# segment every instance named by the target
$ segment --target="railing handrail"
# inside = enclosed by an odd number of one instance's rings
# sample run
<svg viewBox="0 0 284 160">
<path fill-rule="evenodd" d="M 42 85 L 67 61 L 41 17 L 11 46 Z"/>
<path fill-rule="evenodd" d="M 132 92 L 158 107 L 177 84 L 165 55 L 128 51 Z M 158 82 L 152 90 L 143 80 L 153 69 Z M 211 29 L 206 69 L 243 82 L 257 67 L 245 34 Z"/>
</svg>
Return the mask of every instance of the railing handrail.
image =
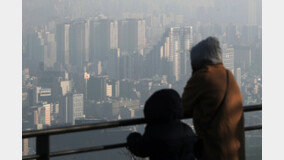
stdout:
<svg viewBox="0 0 284 160">
<path fill-rule="evenodd" d="M 83 148 L 67 150 L 63 151 L 51 152 L 49 155 L 49 157 L 65 156 L 67 155 L 83 153 L 87 152 L 98 151 L 111 149 L 115 149 L 125 147 L 128 145 L 125 143 L 120 143 L 118 144 L 112 144 L 108 145 L 98 146 Z M 249 131 L 262 129 L 262 126 L 260 125 L 255 125 L 257 126 L 253 126 L 245 127 L 245 131 Z M 39 158 L 39 155 L 29 155 L 27 156 L 23 156 L 23 160 L 30 159 L 34 159 Z"/>
<path fill-rule="evenodd" d="M 146 122 L 144 118 L 138 118 L 134 119 L 129 119 L 113 121 L 97 123 L 80 125 L 72 126 L 62 127 L 47 129 L 38 130 L 26 131 L 22 132 L 22 138 L 27 138 L 39 136 L 44 135 L 50 135 L 63 134 L 68 133 L 85 131 L 92 130 L 104 129 L 118 127 L 126 126 L 143 124 Z M 262 104 L 257 104 L 259 105 L 252 105 L 244 107 L 243 106 L 243 111 L 246 112 L 257 111 L 262 110 Z M 186 117 L 182 119 L 188 119 Z"/>
<path fill-rule="evenodd" d="M 22 134 L 22 138 L 27 138 L 36 137 L 36 154 L 34 155 L 21 156 L 23 160 L 29 159 L 48 160 L 49 160 L 49 157 L 54 157 L 67 155 L 74 154 L 84 153 L 85 152 L 98 151 L 110 149 L 114 149 L 124 147 L 126 147 L 126 143 L 112 144 L 108 145 L 98 146 L 68 150 L 63 151 L 51 152 L 49 150 L 49 139 L 50 135 L 62 134 L 76 132 L 86 131 L 91 130 L 104 129 L 118 127 L 126 126 L 143 124 L 146 122 L 144 118 L 138 118 L 136 119 L 130 119 L 114 121 L 98 123 L 82 125 L 63 127 L 48 129 L 28 131 L 24 131 Z M 243 107 L 243 111 L 245 112 L 258 111 L 262 110 L 262 104 L 258 104 L 260 105 L 254 105 Z M 262 129 L 262 125 L 256 125 L 254 126 L 249 126 L 245 127 L 245 131 L 248 131 Z M 188 119 L 188 117 L 184 117 L 186 118 L 181 118 L 184 119 Z"/>
</svg>

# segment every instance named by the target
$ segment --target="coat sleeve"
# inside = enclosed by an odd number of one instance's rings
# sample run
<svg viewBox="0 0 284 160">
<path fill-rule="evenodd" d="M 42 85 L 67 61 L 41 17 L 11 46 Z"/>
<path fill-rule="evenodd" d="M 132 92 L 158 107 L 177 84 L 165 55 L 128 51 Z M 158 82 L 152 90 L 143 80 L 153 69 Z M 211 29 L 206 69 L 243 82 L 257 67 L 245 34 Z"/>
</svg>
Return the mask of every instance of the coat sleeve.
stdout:
<svg viewBox="0 0 284 160">
<path fill-rule="evenodd" d="M 140 133 L 134 132 L 135 133 L 131 133 L 127 138 L 127 147 L 131 152 L 132 153 L 136 156 L 141 157 L 148 157 L 149 155 L 149 149 L 147 137 L 141 135 Z"/>
<path fill-rule="evenodd" d="M 192 118 L 193 110 L 195 106 L 199 96 L 200 95 L 198 87 L 199 89 L 200 87 L 200 82 L 198 81 L 198 77 L 195 75 L 191 77 L 187 83 L 184 89 L 184 91 L 182 95 L 182 101 L 184 116 L 188 118 Z"/>
<path fill-rule="evenodd" d="M 216 82 L 216 81 L 213 76 L 209 77 L 208 78 L 208 74 L 204 71 L 200 70 L 193 75 L 187 83 L 186 87 L 184 88 L 184 92 L 182 96 L 182 101 L 184 116 L 189 118 L 193 118 L 192 117 L 194 111 L 195 110 L 193 109 L 198 107 L 199 113 L 203 115 L 202 119 L 199 119 L 205 123 L 210 122 L 211 118 L 215 113 L 223 99 L 225 90 L 225 86 L 223 82 Z"/>
</svg>

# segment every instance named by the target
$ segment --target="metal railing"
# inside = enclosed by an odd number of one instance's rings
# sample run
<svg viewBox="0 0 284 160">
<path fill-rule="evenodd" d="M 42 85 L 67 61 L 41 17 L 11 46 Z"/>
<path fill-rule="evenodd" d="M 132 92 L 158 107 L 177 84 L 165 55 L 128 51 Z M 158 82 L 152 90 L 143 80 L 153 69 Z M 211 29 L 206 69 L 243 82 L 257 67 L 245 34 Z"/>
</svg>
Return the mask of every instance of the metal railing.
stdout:
<svg viewBox="0 0 284 160">
<path fill-rule="evenodd" d="M 24 156 L 21 158 L 25 160 L 28 159 L 49 160 L 50 157 L 54 157 L 73 154 L 96 151 L 126 147 L 126 143 L 122 143 L 109 145 L 98 146 L 85 148 L 75 149 L 63 151 L 51 152 L 48 150 L 50 149 L 49 144 L 49 138 L 51 135 L 55 135 L 69 133 L 86 131 L 91 130 L 105 129 L 117 127 L 136 125 L 145 124 L 145 119 L 143 118 L 138 118 L 136 119 L 131 119 L 114 121 L 99 123 L 90 124 L 73 126 L 48 129 L 29 131 L 24 131 L 22 134 L 22 138 L 29 138 L 36 137 L 36 154 L 34 155 L 30 155 Z M 261 105 L 257 105 L 247 106 L 243 108 L 244 112 L 261 111 L 262 109 L 262 105 L 260 104 Z M 256 126 L 251 126 L 245 127 L 245 131 L 257 130 L 262 129 L 262 125 L 254 125 Z M 188 118 L 183 118 L 186 119 Z"/>
</svg>

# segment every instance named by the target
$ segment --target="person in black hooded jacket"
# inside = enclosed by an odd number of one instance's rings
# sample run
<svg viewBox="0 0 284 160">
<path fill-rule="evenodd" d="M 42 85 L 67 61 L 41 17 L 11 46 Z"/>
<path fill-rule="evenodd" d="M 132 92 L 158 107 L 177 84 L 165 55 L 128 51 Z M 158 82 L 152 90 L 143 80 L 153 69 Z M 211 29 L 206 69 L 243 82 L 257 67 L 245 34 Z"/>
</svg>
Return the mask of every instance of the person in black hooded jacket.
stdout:
<svg viewBox="0 0 284 160">
<path fill-rule="evenodd" d="M 171 89 L 163 89 L 154 93 L 146 102 L 144 109 L 144 114 L 146 122 L 146 126 L 144 134 L 142 135 L 136 132 L 130 134 L 127 138 L 127 147 L 135 156 L 142 157 L 150 157 L 150 160 L 194 160 L 193 151 L 193 145 L 196 141 L 196 137 L 192 129 L 187 125 L 180 120 L 183 115 L 182 108 L 181 99 L 179 95 L 175 90 Z"/>
</svg>

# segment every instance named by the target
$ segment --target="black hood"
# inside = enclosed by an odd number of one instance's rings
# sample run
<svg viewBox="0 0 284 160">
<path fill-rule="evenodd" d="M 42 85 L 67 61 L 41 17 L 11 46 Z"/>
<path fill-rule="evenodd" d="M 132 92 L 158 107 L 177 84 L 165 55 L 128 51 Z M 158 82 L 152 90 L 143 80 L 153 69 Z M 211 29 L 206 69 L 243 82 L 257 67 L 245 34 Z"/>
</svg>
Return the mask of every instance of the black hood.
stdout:
<svg viewBox="0 0 284 160">
<path fill-rule="evenodd" d="M 214 37 L 208 37 L 207 39 L 203 40 L 196 45 L 191 49 L 190 57 L 191 59 L 191 63 L 193 71 L 195 71 L 208 65 L 212 65 L 222 63 L 222 54 L 220 45 L 218 39 Z"/>
<path fill-rule="evenodd" d="M 163 89 L 156 92 L 146 101 L 144 109 L 144 115 L 147 123 L 153 123 L 168 122 L 179 119 L 182 117 L 182 107 L 180 95 L 174 90 L 172 89 Z"/>
</svg>

